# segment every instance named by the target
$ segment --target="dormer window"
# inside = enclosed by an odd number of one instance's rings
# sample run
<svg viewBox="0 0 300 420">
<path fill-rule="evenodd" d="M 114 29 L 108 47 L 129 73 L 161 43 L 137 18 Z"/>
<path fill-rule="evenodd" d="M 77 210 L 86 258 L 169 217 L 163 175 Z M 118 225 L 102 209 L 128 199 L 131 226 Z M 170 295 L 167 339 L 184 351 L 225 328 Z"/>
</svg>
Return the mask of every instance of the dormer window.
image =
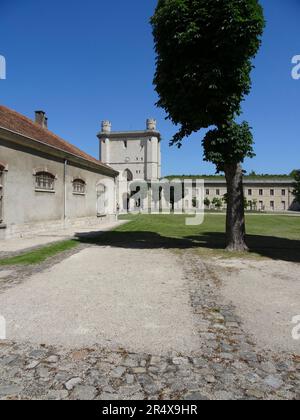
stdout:
<svg viewBox="0 0 300 420">
<path fill-rule="evenodd" d="M 75 179 L 73 182 L 73 192 L 74 194 L 83 195 L 86 193 L 86 184 L 84 180 L 80 179 Z"/>
<path fill-rule="evenodd" d="M 41 191 L 43 191 L 54 192 L 55 182 L 55 177 L 53 174 L 43 171 L 45 172 L 37 172 L 35 176 L 35 186 L 36 190 Z"/>
</svg>

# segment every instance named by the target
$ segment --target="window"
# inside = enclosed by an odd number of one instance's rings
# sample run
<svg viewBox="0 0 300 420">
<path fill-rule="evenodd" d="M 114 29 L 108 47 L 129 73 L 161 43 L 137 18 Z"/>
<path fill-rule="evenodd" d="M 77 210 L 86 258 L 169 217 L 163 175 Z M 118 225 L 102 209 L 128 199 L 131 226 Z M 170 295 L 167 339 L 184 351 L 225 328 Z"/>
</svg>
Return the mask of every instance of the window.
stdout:
<svg viewBox="0 0 300 420">
<path fill-rule="evenodd" d="M 271 210 L 274 210 L 275 206 L 275 204 L 273 200 L 272 202 L 271 200 L 270 205 Z"/>
<path fill-rule="evenodd" d="M 286 202 L 284 201 L 282 201 L 282 210 L 286 211 Z"/>
<path fill-rule="evenodd" d="M 127 149 L 128 145 L 128 143 L 126 139 L 123 143 L 124 147 L 124 149 Z"/>
<path fill-rule="evenodd" d="M 248 195 L 251 196 L 252 196 L 252 189 L 248 189 Z"/>
<path fill-rule="evenodd" d="M 274 196 L 274 189 L 271 189 L 270 191 L 270 195 L 273 196 Z"/>
<path fill-rule="evenodd" d="M 131 182 L 133 180 L 133 176 L 132 172 L 128 169 L 126 169 L 123 174 L 124 179 L 129 182 Z"/>
<path fill-rule="evenodd" d="M 260 210 L 264 210 L 264 205 L 263 201 L 259 201 L 259 208 Z"/>
<path fill-rule="evenodd" d="M 220 196 L 220 190 L 218 188 L 216 191 L 216 195 L 219 196 Z"/>
<path fill-rule="evenodd" d="M 54 191 L 55 178 L 56 177 L 51 174 L 47 172 L 38 172 L 36 175 L 36 177 L 35 186 L 37 190 L 52 191 Z"/>
<path fill-rule="evenodd" d="M 210 190 L 208 189 L 206 189 L 206 195 L 209 195 L 210 194 Z"/>
<path fill-rule="evenodd" d="M 285 196 L 286 194 L 286 190 L 284 188 L 282 191 L 282 196 Z"/>
<path fill-rule="evenodd" d="M 259 191 L 259 195 L 262 196 L 263 196 L 263 189 L 260 189 Z"/>
<path fill-rule="evenodd" d="M 85 194 L 86 190 L 86 182 L 81 179 L 75 179 L 73 182 L 73 193 L 76 194 Z"/>
<path fill-rule="evenodd" d="M 0 163 L 0 225 L 3 221 L 3 202 L 4 184 L 4 168 L 3 168 Z"/>
</svg>

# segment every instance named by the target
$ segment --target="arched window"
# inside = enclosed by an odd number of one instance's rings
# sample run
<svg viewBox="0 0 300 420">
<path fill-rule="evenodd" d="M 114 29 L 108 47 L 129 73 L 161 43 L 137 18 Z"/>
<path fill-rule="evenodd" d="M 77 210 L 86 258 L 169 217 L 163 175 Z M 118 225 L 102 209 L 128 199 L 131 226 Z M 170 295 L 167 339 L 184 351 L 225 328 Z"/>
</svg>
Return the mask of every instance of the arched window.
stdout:
<svg viewBox="0 0 300 420">
<path fill-rule="evenodd" d="M 35 184 L 37 190 L 52 191 L 54 191 L 55 181 L 55 176 L 50 173 L 46 172 L 37 172 L 35 176 L 36 181 Z"/>
<path fill-rule="evenodd" d="M 129 182 L 131 182 L 133 180 L 133 176 L 132 172 L 128 169 L 127 168 L 124 172 L 123 176 L 125 177 L 123 178 Z"/>
<path fill-rule="evenodd" d="M 73 193 L 76 194 L 85 194 L 86 190 L 86 182 L 81 179 L 75 179 L 73 182 Z"/>
</svg>

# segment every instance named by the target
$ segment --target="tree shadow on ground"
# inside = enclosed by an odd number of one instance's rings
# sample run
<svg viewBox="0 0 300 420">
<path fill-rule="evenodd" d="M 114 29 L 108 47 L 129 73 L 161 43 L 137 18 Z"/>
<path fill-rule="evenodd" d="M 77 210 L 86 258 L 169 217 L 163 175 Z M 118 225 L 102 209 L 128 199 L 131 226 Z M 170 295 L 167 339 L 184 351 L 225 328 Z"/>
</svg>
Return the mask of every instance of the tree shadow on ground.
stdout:
<svg viewBox="0 0 300 420">
<path fill-rule="evenodd" d="M 181 238 L 163 236 L 155 232 L 143 231 L 132 231 L 128 232 L 111 231 L 100 234 L 94 232 L 81 234 L 79 232 L 76 236 L 79 241 L 85 243 L 102 246 L 107 246 L 130 249 L 209 249 L 223 251 L 225 248 L 225 234 L 213 232 L 206 232 L 200 235 L 189 236 Z M 247 243 L 251 253 L 276 260 L 280 260 L 289 262 L 300 263 L 300 240 L 295 240 L 269 236 L 251 235 L 247 235 Z"/>
</svg>

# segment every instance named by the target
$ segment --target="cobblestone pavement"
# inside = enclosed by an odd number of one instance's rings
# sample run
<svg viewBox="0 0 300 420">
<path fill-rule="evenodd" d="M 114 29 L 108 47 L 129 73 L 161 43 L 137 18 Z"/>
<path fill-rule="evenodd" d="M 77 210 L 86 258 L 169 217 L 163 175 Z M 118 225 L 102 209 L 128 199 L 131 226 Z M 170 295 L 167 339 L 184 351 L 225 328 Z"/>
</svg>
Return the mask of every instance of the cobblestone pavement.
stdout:
<svg viewBox="0 0 300 420">
<path fill-rule="evenodd" d="M 125 348 L 113 352 L 106 349 L 95 347 L 70 351 L 62 348 L 56 348 L 43 345 L 36 347 L 29 344 L 4 342 L 0 345 L 0 399 L 50 399 L 111 400 L 150 399 L 220 400 L 241 399 L 277 399 L 300 400 L 300 356 L 267 351 L 258 353 L 250 337 L 246 335 L 233 307 L 222 304 L 222 300 L 218 294 L 219 280 L 211 262 L 199 259 L 192 251 L 183 251 L 180 257 L 185 267 L 186 276 L 190 284 L 191 305 L 198 320 L 198 331 L 202 338 L 203 345 L 196 354 L 170 354 L 164 357 L 148 354 L 128 353 Z M 6 283 L 5 287 L 12 287 L 16 281 L 7 282 L 2 279 L 1 284 Z M 30 268 L 25 268 L 24 279 L 29 273 Z M 22 281 L 19 270 L 18 281 Z"/>
</svg>

